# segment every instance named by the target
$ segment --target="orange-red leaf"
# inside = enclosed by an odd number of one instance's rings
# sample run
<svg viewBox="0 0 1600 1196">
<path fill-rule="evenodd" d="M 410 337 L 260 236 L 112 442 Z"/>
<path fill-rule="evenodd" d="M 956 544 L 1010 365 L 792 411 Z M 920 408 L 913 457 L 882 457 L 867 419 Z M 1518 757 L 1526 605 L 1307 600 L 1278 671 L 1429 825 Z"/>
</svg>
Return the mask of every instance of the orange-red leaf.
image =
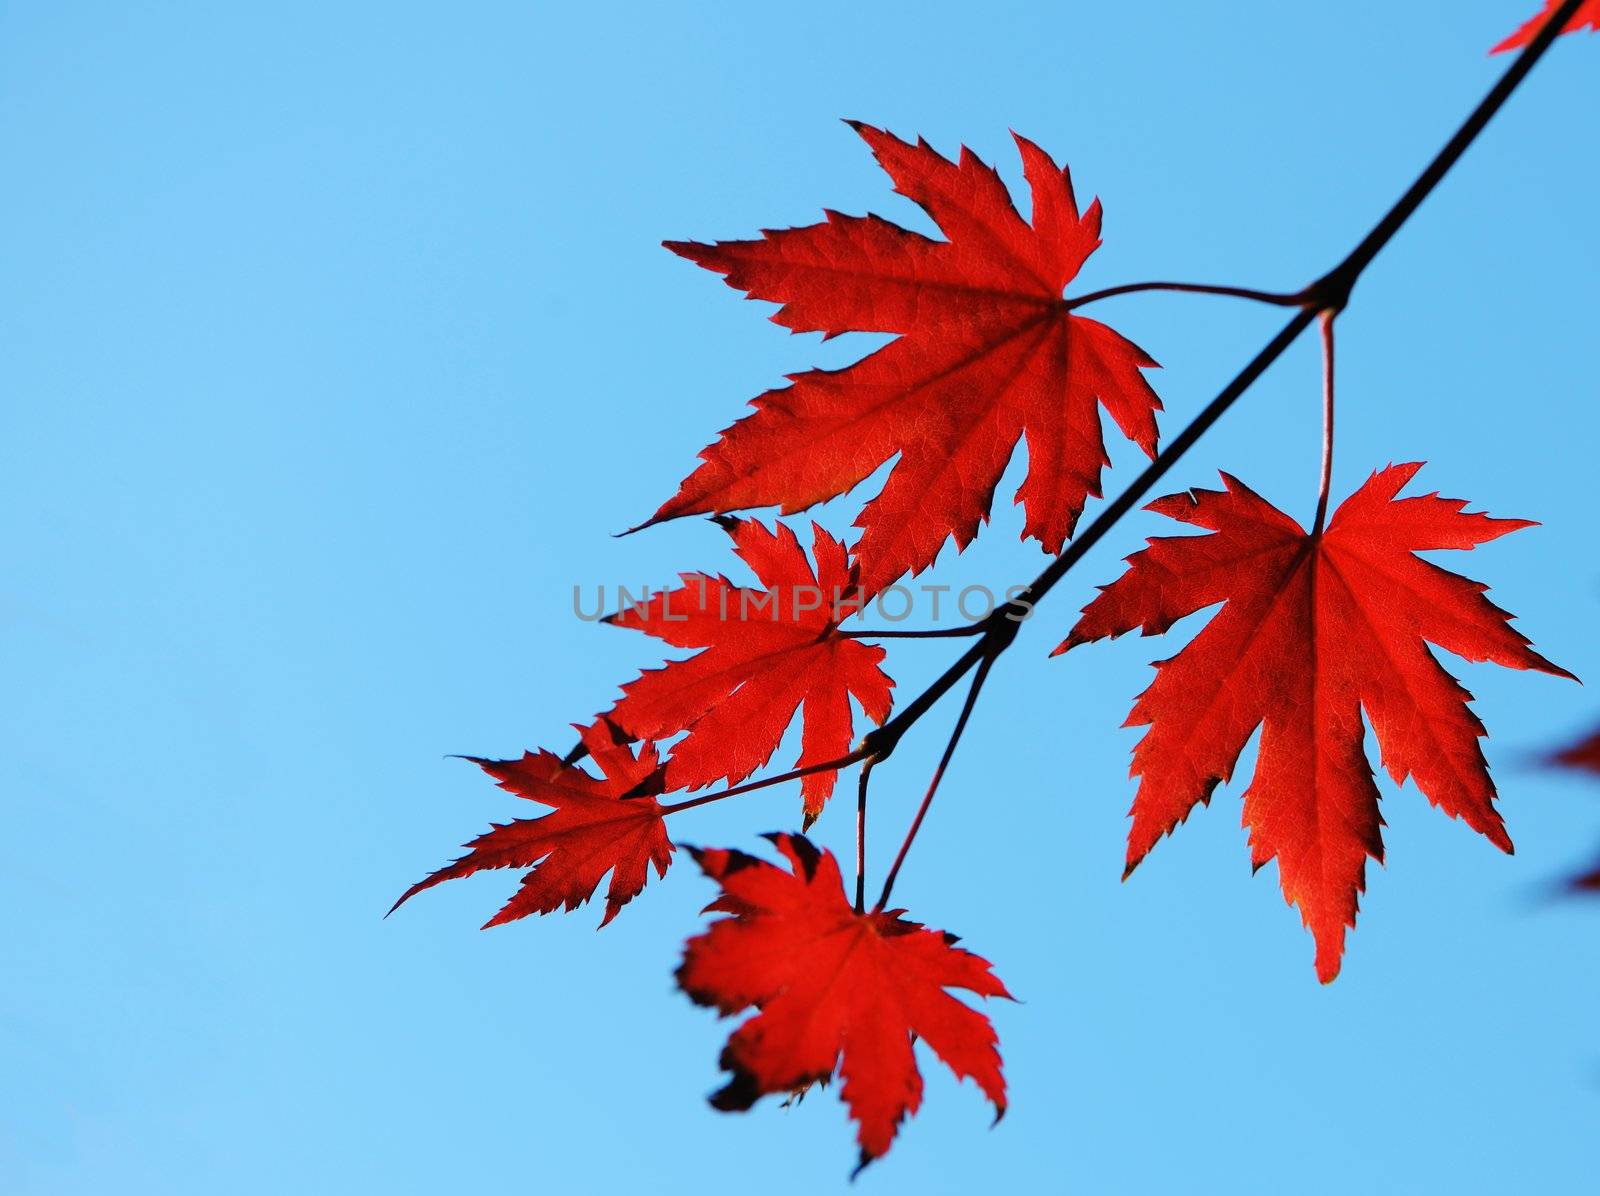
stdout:
<svg viewBox="0 0 1600 1196">
<path fill-rule="evenodd" d="M 1396 498 L 1421 465 L 1409 464 L 1379 470 L 1343 504 L 1321 536 L 1312 535 L 1227 474 L 1224 492 L 1201 490 L 1160 499 L 1149 508 L 1214 534 L 1154 539 L 1131 558 L 1126 573 L 1096 598 L 1058 651 L 1139 628 L 1146 635 L 1160 634 L 1189 614 L 1222 602 L 1221 610 L 1177 657 L 1158 663 L 1156 680 L 1137 701 L 1125 725 L 1151 728 L 1135 749 L 1131 774 L 1140 777 L 1126 859 L 1129 871 L 1230 774 L 1256 727 L 1263 728 L 1254 778 L 1243 803 L 1255 867 L 1277 858 L 1283 891 L 1316 938 L 1318 974 L 1325 983 L 1338 973 L 1346 929 L 1354 926 L 1367 857 L 1382 859 L 1378 794 L 1363 746 L 1363 710 L 1378 738 L 1384 766 L 1398 785 L 1409 775 L 1433 804 L 1462 819 L 1508 853 L 1511 849 L 1479 742 L 1485 730 L 1467 705 L 1471 697 L 1438 663 L 1428 643 L 1465 658 L 1571 677 L 1537 653 L 1484 594 L 1487 587 L 1423 561 L 1416 551 L 1450 548 L 1465 550 L 1531 524 L 1463 512 L 1466 503 L 1437 496 Z"/>
<path fill-rule="evenodd" d="M 649 602 L 626 608 L 608 621 L 655 635 L 676 647 L 703 649 L 696 655 L 647 672 L 628 686 L 608 717 L 634 737 L 660 741 L 685 730 L 689 733 L 673 747 L 665 770 L 668 790 L 743 780 L 769 761 L 798 710 L 803 707 L 802 749 L 797 768 L 841 758 L 850 751 L 854 737 L 852 695 L 876 724 L 889 713 L 893 683 L 880 667 L 884 650 L 840 635 L 837 623 L 858 608 L 854 577 L 843 544 L 813 524 L 814 571 L 792 529 L 780 523 L 774 533 L 758 521 L 726 521 L 737 552 L 766 588 L 740 587 L 723 577 L 684 573 L 682 587 L 655 595 Z M 837 773 L 813 772 L 801 782 L 806 819 L 817 816 L 833 790 Z"/>
<path fill-rule="evenodd" d="M 1545 6 L 1542 12 L 1528 21 L 1515 32 L 1493 48 L 1492 53 L 1500 53 L 1523 47 L 1530 43 L 1544 25 L 1560 7 L 1562 0 L 1545 0 Z M 1600 0 L 1590 0 L 1581 6 L 1563 30 L 1563 34 L 1576 32 L 1586 27 L 1593 31 L 1600 31 Z"/>
<path fill-rule="evenodd" d="M 497 761 L 473 759 L 509 793 L 551 807 L 550 814 L 499 825 L 467 844 L 468 854 L 414 885 L 395 904 L 394 909 L 424 889 L 486 869 L 529 868 L 519 890 L 484 928 L 565 906 L 569 912 L 590 899 L 608 870 L 611 874 L 602 926 L 645 887 L 650 865 L 664 877 L 674 847 L 666 836 L 661 807 L 650 792 L 660 792 L 659 762 L 654 747 L 646 744 L 636 757 L 604 721 L 581 730 L 582 740 L 604 776 L 601 780 L 545 751 L 525 754 L 520 760 Z"/>
<path fill-rule="evenodd" d="M 762 1095 L 787 1092 L 842 1074 L 842 1097 L 857 1122 L 861 1166 L 888 1151 L 900 1123 L 920 1106 L 923 1085 L 912 1046 L 920 1037 L 958 1077 L 973 1079 L 1002 1115 L 1007 1100 L 996 1036 L 987 1018 L 944 990 L 961 988 L 984 997 L 1010 997 L 985 960 L 953 945 L 957 939 L 905 919 L 901 910 L 857 914 L 847 899 L 836 859 L 799 835 L 773 835 L 772 840 L 789 863 L 788 870 L 733 850 L 694 851 L 703 870 L 723 888 L 712 908 L 732 914 L 688 942 L 677 981 L 691 999 L 730 1015 L 752 1008 L 760 1010 L 731 1033 L 720 1062 L 732 1076 L 711 1102 L 723 1110 L 746 1110 Z"/>
<path fill-rule="evenodd" d="M 783 304 L 773 319 L 794 331 L 893 333 L 898 339 L 842 371 L 809 371 L 753 401 L 754 412 L 727 429 L 655 519 L 777 505 L 787 514 L 846 492 L 898 455 L 882 492 L 866 505 L 857 523 L 863 533 L 855 551 L 869 595 L 932 564 L 948 537 L 964 549 L 988 515 L 994 492 L 1019 439 L 1026 437 L 1030 470 L 1016 497 L 1027 513 L 1024 532 L 1055 554 L 1070 535 L 1089 495 L 1097 495 L 1105 454 L 1098 407 L 1103 404 L 1124 434 L 1153 456 L 1160 402 L 1141 374 L 1156 362 L 1108 326 L 1071 314 L 1062 291 L 1101 242 L 1099 201 L 1080 214 L 1068 173 L 1031 141 L 1016 137 L 1032 196 L 1032 224 L 1020 218 L 1000 177 L 966 148 L 954 164 L 920 140 L 915 146 L 870 126 L 854 124 L 900 192 L 923 207 L 949 239 L 933 240 L 872 215 L 856 218 L 829 211 L 823 224 L 764 233 L 760 241 L 668 242 L 668 248 L 717 273 L 751 297 Z"/>
</svg>

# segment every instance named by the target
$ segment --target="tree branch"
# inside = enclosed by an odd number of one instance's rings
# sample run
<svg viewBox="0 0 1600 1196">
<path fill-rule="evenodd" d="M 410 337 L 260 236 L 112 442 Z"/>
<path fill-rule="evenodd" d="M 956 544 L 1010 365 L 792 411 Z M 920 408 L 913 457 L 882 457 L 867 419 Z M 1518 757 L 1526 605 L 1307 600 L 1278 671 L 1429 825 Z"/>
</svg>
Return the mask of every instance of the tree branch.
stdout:
<svg viewBox="0 0 1600 1196">
<path fill-rule="evenodd" d="M 847 633 L 852 638 L 938 638 L 968 635 L 978 639 L 910 704 L 864 738 L 861 745 L 845 757 L 663 807 L 663 813 L 674 813 L 865 760 L 857 816 L 864 805 L 867 771 L 890 756 L 905 733 L 969 672 L 977 671 L 934 777 L 888 874 L 876 909 L 883 909 L 995 660 L 1014 642 L 1022 621 L 1077 563 L 1122 520 L 1315 321 L 1322 321 L 1326 359 L 1324 426 L 1331 416 L 1331 360 L 1332 318 L 1347 306 L 1354 288 L 1364 272 L 1450 172 L 1553 43 L 1584 0 L 1564 0 L 1533 39 L 1401 197 L 1336 267 L 1297 293 L 1285 294 L 1195 284 L 1143 283 L 1108 289 L 1069 301 L 1070 307 L 1139 290 L 1171 290 L 1236 296 L 1300 310 L 1089 525 L 1018 596 L 981 620 L 962 628 L 928 632 Z M 858 856 L 858 908 L 865 864 Z M 1326 492 L 1329 457 L 1325 462 L 1323 488 Z"/>
<path fill-rule="evenodd" d="M 983 635 L 913 702 L 863 742 L 875 761 L 885 759 L 913 724 L 972 668 L 980 669 L 934 780 L 888 877 L 879 907 L 883 906 L 992 663 L 1014 641 L 1021 622 L 1056 585 L 1153 487 L 1297 340 L 1313 322 L 1321 318 L 1331 351 L 1331 319 L 1348 304 L 1352 291 L 1363 273 L 1455 166 L 1548 49 L 1584 0 L 1564 0 L 1540 31 L 1396 203 L 1334 269 L 1292 297 L 1301 308 L 1283 328 L 1099 515 L 1011 602 L 972 626 Z M 1243 292 L 1245 297 L 1276 301 L 1269 293 Z M 1232 288 L 1196 288 L 1212 293 L 1237 294 Z M 1128 289 L 1154 289 L 1144 283 Z M 1081 300 L 1109 296 L 1107 291 Z"/>
</svg>

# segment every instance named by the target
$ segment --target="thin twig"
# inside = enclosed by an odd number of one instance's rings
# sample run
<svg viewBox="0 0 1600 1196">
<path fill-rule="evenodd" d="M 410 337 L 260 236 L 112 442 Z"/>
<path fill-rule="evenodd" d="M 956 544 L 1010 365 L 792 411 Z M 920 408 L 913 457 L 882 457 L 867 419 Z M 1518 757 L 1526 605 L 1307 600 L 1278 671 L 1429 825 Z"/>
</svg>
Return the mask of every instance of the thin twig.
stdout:
<svg viewBox="0 0 1600 1196">
<path fill-rule="evenodd" d="M 1346 273 L 1351 286 L 1455 165 L 1549 48 L 1585 0 L 1564 0 L 1533 39 L 1464 122 L 1457 132 L 1401 198 L 1334 273 Z M 1326 305 L 1343 308 L 1344 303 Z"/>
<path fill-rule="evenodd" d="M 1566 0 L 1411 186 L 1338 266 L 1303 291 L 1307 304 L 1141 473 L 1016 599 L 1017 604 L 1030 609 L 1116 524 L 1293 343 L 1323 310 L 1342 311 L 1358 278 L 1450 171 L 1546 51 L 1562 26 L 1562 18 L 1571 16 L 1583 0 Z"/>
</svg>

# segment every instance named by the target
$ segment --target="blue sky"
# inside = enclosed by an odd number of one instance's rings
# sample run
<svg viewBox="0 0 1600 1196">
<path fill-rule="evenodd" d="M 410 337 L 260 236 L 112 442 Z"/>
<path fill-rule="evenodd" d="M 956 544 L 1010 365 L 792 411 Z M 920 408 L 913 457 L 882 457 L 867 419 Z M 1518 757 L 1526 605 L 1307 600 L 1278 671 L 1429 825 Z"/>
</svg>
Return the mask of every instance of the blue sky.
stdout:
<svg viewBox="0 0 1600 1196">
<path fill-rule="evenodd" d="M 612 540 L 667 496 L 710 436 L 785 372 L 856 357 L 860 338 L 791 337 L 709 276 L 659 249 L 662 237 L 725 237 L 867 209 L 927 229 L 837 117 L 860 117 L 952 152 L 963 140 L 1018 181 L 1010 127 L 1050 148 L 1106 206 L 1106 239 L 1081 288 L 1163 276 L 1291 289 L 1330 266 L 1383 210 L 1505 65 L 1483 51 L 1525 16 L 1532 0 L 1236 4 L 385 5 L 0 5 L 0 391 L 0 671 L 11 693 L 0 729 L 0 1180 L 13 1193 L 841 1190 L 853 1152 L 833 1098 L 731 1118 L 706 1108 L 725 1026 L 672 991 L 671 971 L 711 887 L 685 862 L 598 936 L 598 909 L 477 932 L 515 883 L 507 873 L 446 886 L 381 921 L 394 896 L 513 804 L 452 754 L 558 747 L 653 655 L 651 642 L 572 618 L 573 584 L 665 581 L 680 569 L 731 567 L 719 532 L 694 520 Z M 1374 869 L 1341 979 L 1325 990 L 1271 868 L 1252 879 L 1233 785 L 1120 885 L 1130 701 L 1175 646 L 1130 638 L 1046 660 L 1072 614 L 1161 521 L 1140 515 L 1083 562 L 1000 665 L 896 896 L 988 957 L 1023 1003 L 996 1009 L 1013 1108 L 993 1132 L 980 1096 L 929 1066 L 927 1104 L 860 1191 L 1500 1191 L 1582 1186 L 1600 1125 L 1599 906 L 1546 900 L 1549 883 L 1600 848 L 1600 789 L 1538 768 L 1534 758 L 1600 714 L 1593 692 L 1552 678 L 1450 662 L 1477 697 L 1517 854 L 1513 859 L 1385 781 L 1389 866 Z M 1600 273 L 1597 41 L 1567 38 L 1362 284 L 1342 323 L 1338 494 L 1387 461 L 1428 460 L 1419 483 L 1543 525 L 1444 563 L 1485 581 L 1544 652 L 1586 678 L 1600 676 L 1591 479 L 1600 385 L 1593 348 Z M 1169 479 L 1173 490 L 1231 471 L 1304 520 L 1315 503 L 1317 360 L 1309 342 L 1290 354 Z M 1169 436 L 1276 329 L 1280 315 L 1218 299 L 1122 298 L 1097 311 L 1159 357 Z M 954 710 L 940 710 L 875 779 L 875 842 L 898 837 Z M 1010 584 L 1042 563 L 1003 501 L 989 530 L 935 580 Z M 793 823 L 798 798 L 778 792 L 684 816 L 684 839 L 734 846 Z M 950 657 L 940 643 L 898 646 L 890 667 L 908 694 Z M 848 849 L 843 803 L 816 830 Z M 1137 459 L 1116 441 L 1114 486 Z"/>
</svg>

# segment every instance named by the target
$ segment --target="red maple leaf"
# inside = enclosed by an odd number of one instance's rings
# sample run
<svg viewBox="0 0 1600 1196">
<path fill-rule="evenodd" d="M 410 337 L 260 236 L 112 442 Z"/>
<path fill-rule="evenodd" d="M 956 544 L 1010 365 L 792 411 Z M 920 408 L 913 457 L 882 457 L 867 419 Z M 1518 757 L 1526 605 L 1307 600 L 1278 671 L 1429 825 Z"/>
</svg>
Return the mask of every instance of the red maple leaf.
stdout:
<svg viewBox="0 0 1600 1196">
<path fill-rule="evenodd" d="M 486 869 L 529 868 L 518 891 L 484 928 L 564 907 L 569 912 L 590 899 L 608 870 L 611 875 L 601 927 L 644 888 L 652 863 L 658 876 L 665 876 L 673 849 L 665 833 L 661 807 L 651 794 L 660 791 L 660 764 L 653 745 L 645 745 L 636 758 L 613 728 L 602 721 L 580 730 L 584 745 L 604 775 L 601 780 L 545 751 L 525 754 L 519 761 L 473 760 L 511 794 L 551 807 L 551 813 L 496 826 L 466 845 L 469 853 L 414 885 L 401 896 L 390 912 L 424 889 Z"/>
<path fill-rule="evenodd" d="M 1149 509 L 1215 534 L 1157 538 L 1131 557 L 1125 574 L 1096 597 L 1058 651 L 1139 628 L 1145 636 L 1163 633 L 1180 618 L 1217 603 L 1223 607 L 1186 648 L 1157 666 L 1156 680 L 1138 699 L 1125 725 L 1151 728 L 1135 749 L 1131 774 L 1140 777 L 1127 853 L 1129 871 L 1230 774 L 1256 727 L 1263 727 L 1254 779 L 1243 800 L 1255 867 L 1277 858 L 1283 891 L 1316 938 L 1316 970 L 1325 983 L 1338 974 L 1346 928 L 1354 926 L 1367 856 L 1382 860 L 1378 794 L 1363 746 L 1363 710 L 1377 735 L 1384 766 L 1398 785 L 1411 775 L 1431 802 L 1511 852 L 1479 741 L 1485 730 L 1467 705 L 1471 696 L 1438 663 L 1427 642 L 1470 660 L 1572 676 L 1538 654 L 1484 595 L 1486 587 L 1422 560 L 1417 550 L 1470 548 L 1531 524 L 1463 512 L 1466 503 L 1437 496 L 1395 498 L 1421 466 L 1413 463 L 1379 470 L 1342 505 L 1322 535 L 1309 535 L 1294 521 L 1225 473 L 1226 492 L 1200 490 L 1159 499 Z"/>
<path fill-rule="evenodd" d="M 736 551 L 766 588 L 739 587 L 721 575 L 682 574 L 683 586 L 621 611 L 607 621 L 651 634 L 677 647 L 703 649 L 697 655 L 645 672 L 628 686 L 608 717 L 634 737 L 657 741 L 688 731 L 672 749 L 666 768 L 667 789 L 696 788 L 723 780 L 739 782 L 769 761 L 798 710 L 803 706 L 801 768 L 839 758 L 850 751 L 854 735 L 851 696 L 880 725 L 889 713 L 893 683 L 880 667 L 884 650 L 841 635 L 837 624 L 858 609 L 859 595 L 843 544 L 813 523 L 814 572 L 792 529 L 780 523 L 775 533 L 756 520 L 726 520 Z M 818 815 L 833 790 L 837 773 L 811 773 L 801 784 L 807 822 Z"/>
<path fill-rule="evenodd" d="M 913 1050 L 914 1039 L 923 1039 L 958 1077 L 973 1079 L 1002 1115 L 1007 1101 L 996 1035 L 986 1017 L 944 991 L 961 988 L 985 997 L 1010 997 L 985 960 L 954 945 L 957 939 L 905 919 L 900 911 L 857 913 L 847 900 L 836 859 L 797 834 L 768 836 L 790 863 L 788 870 L 737 851 L 691 849 L 706 874 L 722 886 L 722 896 L 709 908 L 732 914 L 687 943 L 677 982 L 693 1000 L 730 1016 L 753 1007 L 760 1010 L 732 1032 L 719 1062 L 732 1078 L 710 1101 L 721 1110 L 746 1110 L 765 1094 L 788 1093 L 842 1073 L 842 1096 L 857 1124 L 861 1167 L 888 1151 L 900 1123 L 920 1106 L 923 1085 Z"/>
<path fill-rule="evenodd" d="M 1491 53 L 1502 53 L 1528 45 L 1561 5 L 1562 0 L 1546 0 L 1543 11 L 1531 19 L 1503 41 L 1494 47 Z M 1600 0 L 1587 0 L 1577 11 L 1563 30 L 1563 34 L 1576 32 L 1586 27 L 1600 32 Z"/>
<path fill-rule="evenodd" d="M 823 224 L 763 233 L 760 241 L 668 242 L 666 247 L 715 272 L 751 297 L 783 304 L 772 319 L 795 331 L 894 333 L 898 339 L 842 371 L 809 370 L 751 402 L 756 411 L 728 428 L 653 520 L 776 505 L 787 514 L 846 492 L 898 455 L 884 488 L 861 512 L 856 554 L 869 595 L 932 564 L 948 537 L 964 550 L 988 515 L 994 492 L 1019 439 L 1026 436 L 1030 470 L 1016 497 L 1027 513 L 1024 532 L 1055 554 L 1072 531 L 1089 495 L 1098 496 L 1105 453 L 1097 404 L 1104 405 L 1124 434 L 1154 456 L 1160 402 L 1140 372 L 1157 364 L 1138 347 L 1099 322 L 1071 314 L 1062 292 L 1100 242 L 1101 205 L 1080 214 L 1068 173 L 1025 137 L 1015 137 L 1032 192 L 1032 224 L 1022 221 L 997 173 L 964 148 L 954 164 L 920 141 L 914 146 L 870 126 L 854 123 L 901 194 L 921 204 L 949 239 L 939 242 L 874 216 L 854 217 L 828 211 Z"/>
</svg>

